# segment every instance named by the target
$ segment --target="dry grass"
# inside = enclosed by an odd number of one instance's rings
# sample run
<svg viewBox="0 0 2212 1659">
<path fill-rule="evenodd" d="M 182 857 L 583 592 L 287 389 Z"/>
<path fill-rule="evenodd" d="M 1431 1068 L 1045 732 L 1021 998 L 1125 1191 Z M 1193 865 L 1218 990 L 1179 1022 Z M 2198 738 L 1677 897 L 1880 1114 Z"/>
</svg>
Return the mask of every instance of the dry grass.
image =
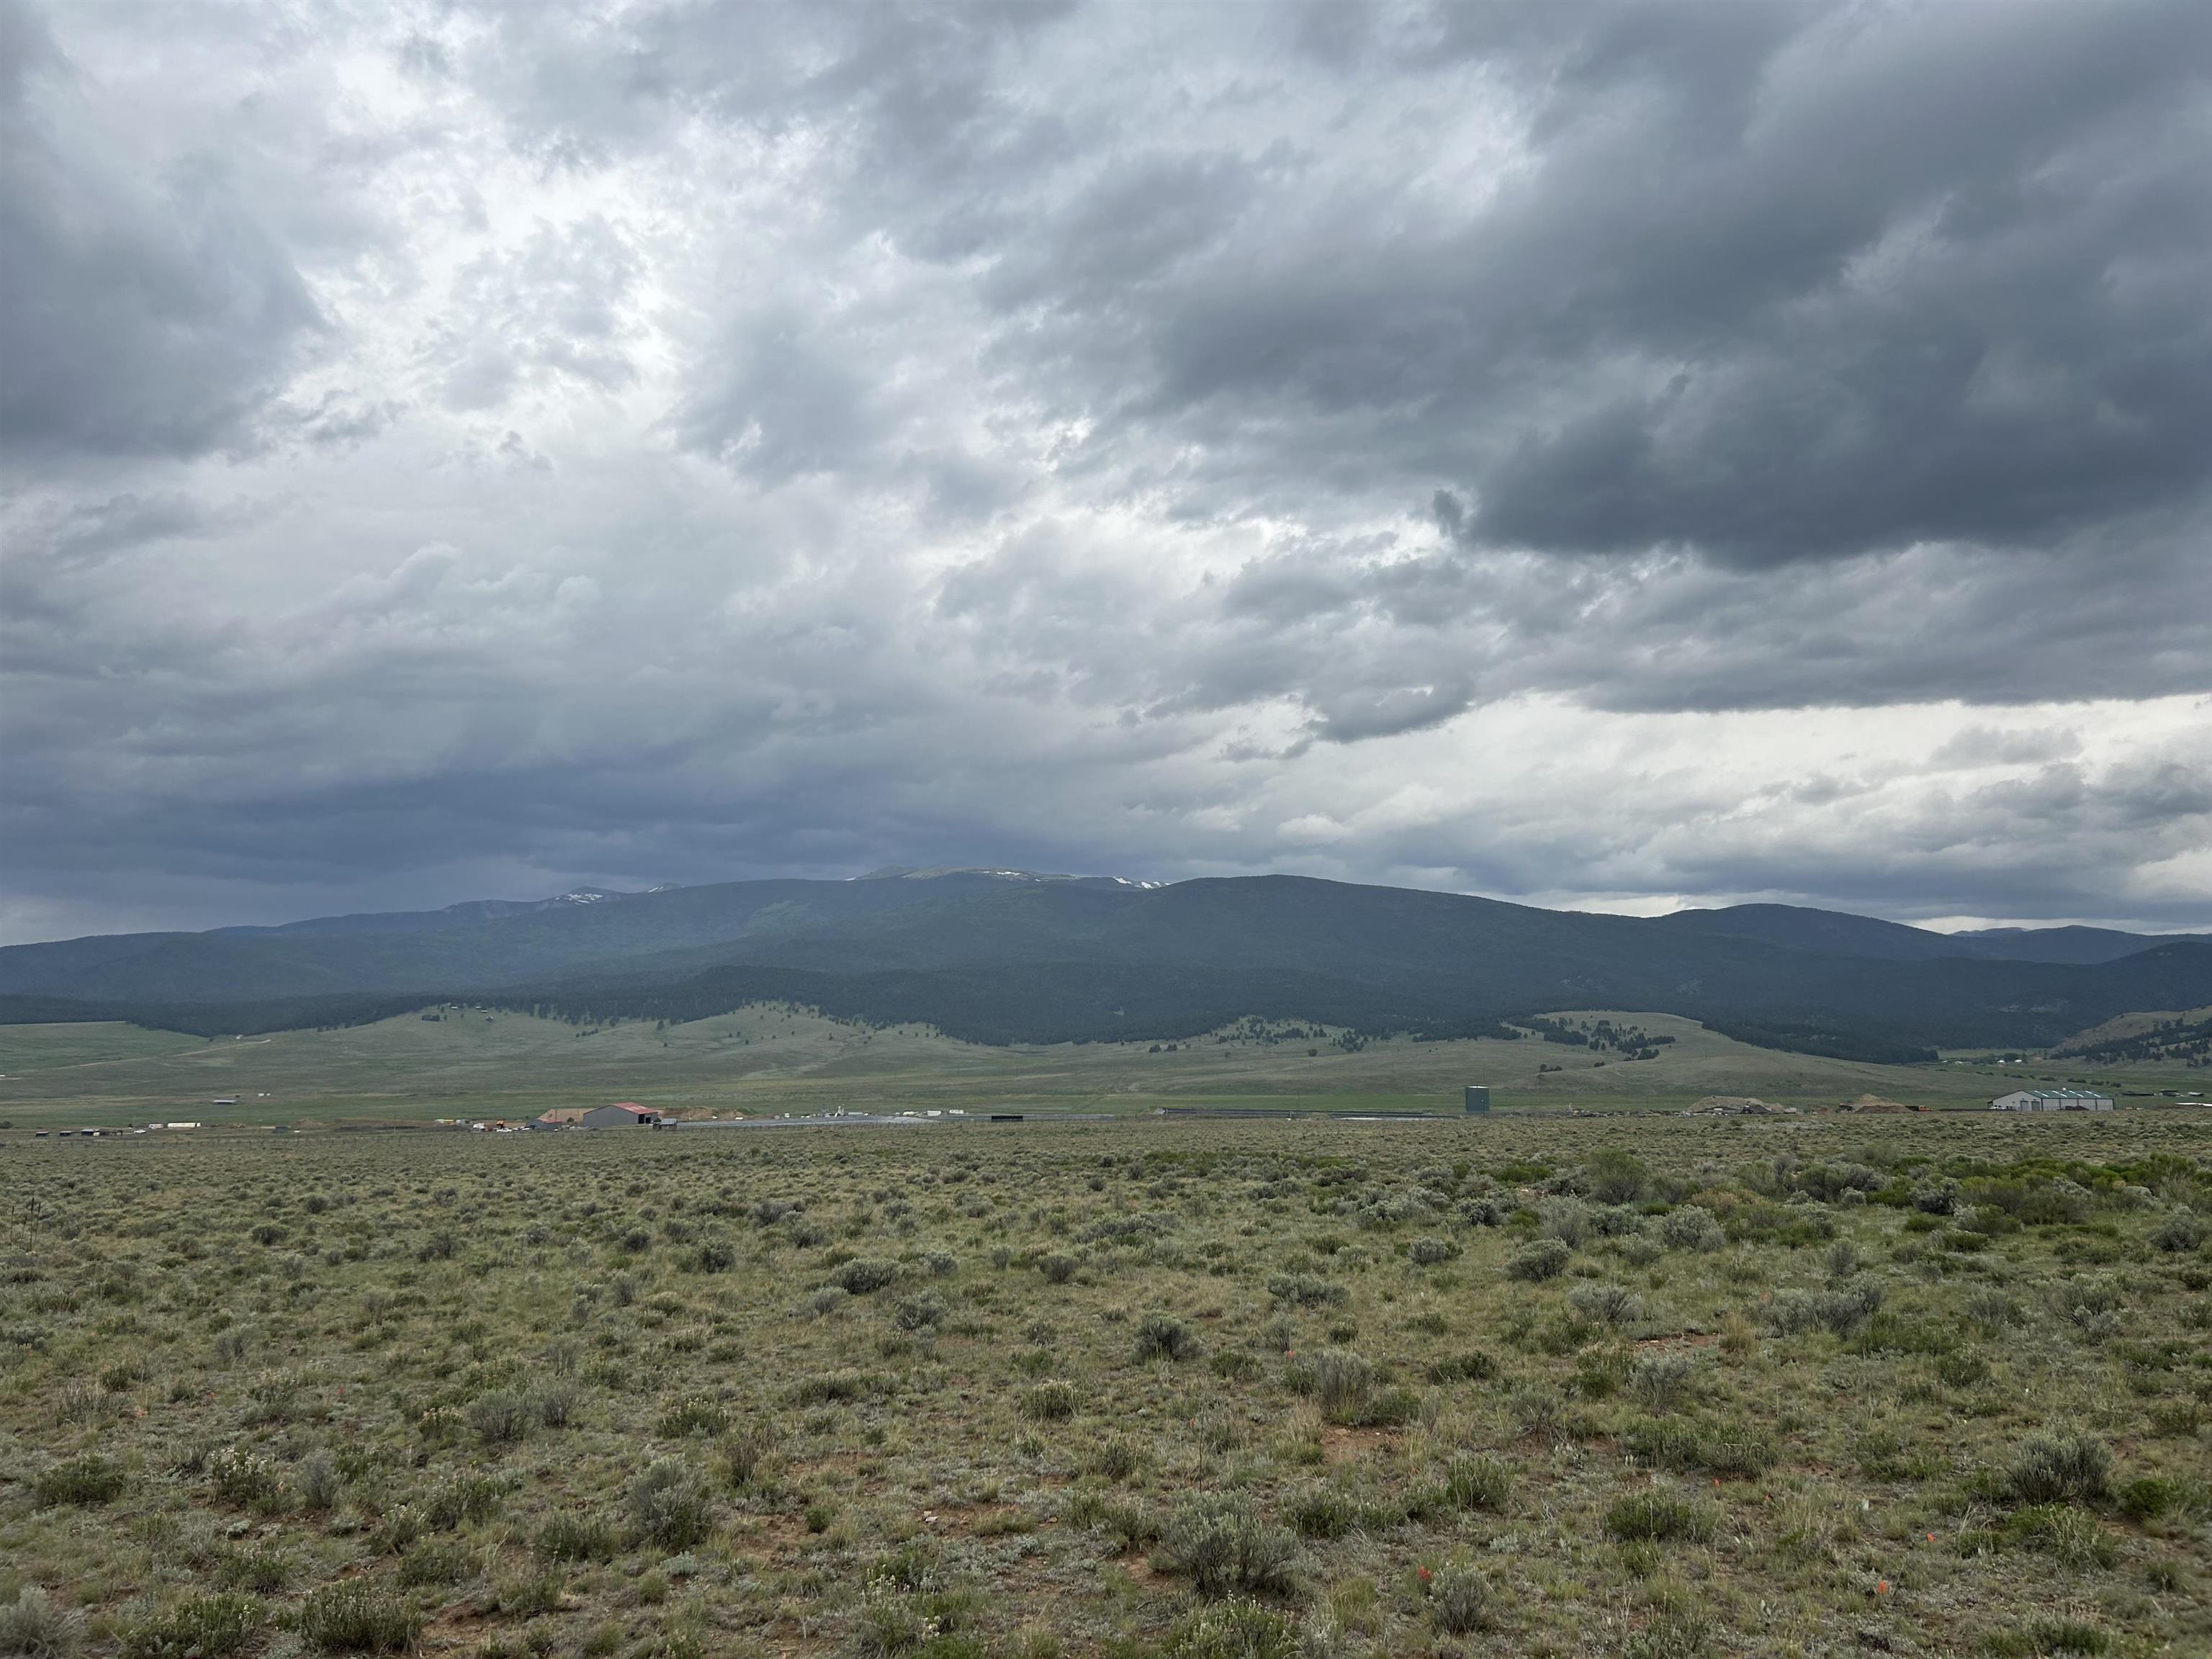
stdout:
<svg viewBox="0 0 2212 1659">
<path fill-rule="evenodd" d="M 2212 1119 L 2177 1111 L 2036 1124 L 1954 1119 L 1032 1125 L 783 1137 L 308 1135 L 277 1141 L 12 1144 L 0 1169 L 0 1636 L 21 1651 L 390 1651 L 635 1659 L 681 1655 L 1283 1655 L 2027 1653 L 2061 1628 L 2113 1654 L 2204 1651 L 2210 1257 L 2152 1243 L 2182 1205 L 2212 1212 Z M 1567 1253 L 1553 1277 L 1510 1272 L 1541 1240 Z"/>
</svg>

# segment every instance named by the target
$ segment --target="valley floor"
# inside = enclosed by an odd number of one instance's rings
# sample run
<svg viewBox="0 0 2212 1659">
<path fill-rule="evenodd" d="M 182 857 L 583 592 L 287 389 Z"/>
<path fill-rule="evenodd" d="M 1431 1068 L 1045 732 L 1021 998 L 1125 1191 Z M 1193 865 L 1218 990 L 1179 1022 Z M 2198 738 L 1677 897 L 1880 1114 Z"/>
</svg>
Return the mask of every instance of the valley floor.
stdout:
<svg viewBox="0 0 2212 1659">
<path fill-rule="evenodd" d="M 2134 1103 L 2166 1103 L 2212 1081 L 2204 1071 L 2171 1064 L 2091 1070 L 2075 1063 L 1997 1064 L 1992 1056 L 1954 1057 L 1939 1065 L 1890 1067 L 1750 1048 L 1673 1016 L 1585 1011 L 1562 1013 L 1564 1025 L 1595 1032 L 1601 1021 L 1644 1035 L 1650 1058 L 1540 1040 L 1437 1042 L 1341 1040 L 1343 1034 L 1255 1022 L 1173 1045 L 1101 1044 L 994 1048 L 957 1042 L 915 1028 L 872 1030 L 783 1008 L 757 1008 L 665 1029 L 646 1022 L 586 1028 L 517 1014 L 451 1008 L 433 1020 L 410 1015 L 359 1028 L 209 1040 L 120 1025 L 0 1026 L 0 1121 L 24 1128 L 178 1121 L 270 1124 L 451 1118 L 526 1120 L 551 1108 L 630 1100 L 671 1111 L 702 1113 L 975 1109 L 1146 1112 L 1160 1105 L 1314 1103 L 1456 1111 L 1465 1084 L 1487 1083 L 1503 1110 L 1680 1109 L 1706 1096 L 1753 1097 L 1802 1109 L 1827 1109 L 1868 1094 L 1914 1106 L 1974 1108 L 2023 1083 L 2096 1084 Z"/>
<path fill-rule="evenodd" d="M 735 1654 L 951 1659 L 1384 1659 L 1384 1656 L 2186 1655 L 2212 1648 L 2208 1432 L 2212 1417 L 2212 1112 L 2180 1109 L 2092 1118 L 1514 1116 L 1415 1123 L 1130 1121 L 811 1135 L 312 1135 L 94 1141 L 6 1138 L 0 1177 L 0 1652 L 273 1656 L 368 1652 L 684 1659 Z"/>
</svg>

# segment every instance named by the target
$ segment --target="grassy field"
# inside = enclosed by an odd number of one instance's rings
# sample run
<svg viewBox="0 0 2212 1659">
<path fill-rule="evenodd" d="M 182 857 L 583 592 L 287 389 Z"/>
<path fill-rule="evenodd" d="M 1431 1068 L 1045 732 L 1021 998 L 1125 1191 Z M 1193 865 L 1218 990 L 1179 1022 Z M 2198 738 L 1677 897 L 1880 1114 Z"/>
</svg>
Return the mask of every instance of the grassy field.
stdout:
<svg viewBox="0 0 2212 1659">
<path fill-rule="evenodd" d="M 2209 1652 L 2207 1431 L 2212 1407 L 2212 1112 L 2175 1109 L 2092 1117 L 1534 1118 L 1384 1124 L 1190 1121 L 506 1138 L 431 1132 L 105 1142 L 9 1139 L 0 1165 L 0 1653 L 166 1655 L 859 1656 L 860 1659 L 1334 1659 L 1334 1656 L 2172 1655 Z"/>
<path fill-rule="evenodd" d="M 681 1111 L 756 1112 L 1030 1106 L 1073 1110 L 1147 1111 L 1162 1104 L 1335 1104 L 1455 1109 L 1465 1083 L 1488 1083 L 1503 1108 L 1678 1109 L 1707 1095 L 1749 1095 L 1800 1107 L 1831 1106 L 1869 1092 L 1914 1105 L 1970 1106 L 2034 1079 L 2100 1084 L 2117 1093 L 2203 1087 L 2203 1074 L 2174 1065 L 2095 1071 L 2075 1063 L 1998 1066 L 1988 1058 L 1906 1068 L 1838 1061 L 1744 1046 L 1674 1016 L 1580 1011 L 1561 1018 L 1589 1030 L 1604 1019 L 1656 1037 L 1649 1060 L 1538 1040 L 1421 1043 L 1395 1038 L 1347 1050 L 1333 1033 L 1290 1038 L 1281 1026 L 1246 1025 L 1159 1050 L 1146 1043 L 990 1048 L 956 1042 L 918 1029 L 869 1030 L 785 1009 L 758 1008 L 665 1029 L 644 1023 L 585 1029 L 523 1015 L 452 1010 L 434 1021 L 410 1015 L 360 1028 L 209 1041 L 119 1025 L 0 1026 L 0 1121 L 40 1128 L 170 1120 L 280 1123 L 453 1117 L 524 1119 L 551 1108 L 629 1099 Z"/>
</svg>

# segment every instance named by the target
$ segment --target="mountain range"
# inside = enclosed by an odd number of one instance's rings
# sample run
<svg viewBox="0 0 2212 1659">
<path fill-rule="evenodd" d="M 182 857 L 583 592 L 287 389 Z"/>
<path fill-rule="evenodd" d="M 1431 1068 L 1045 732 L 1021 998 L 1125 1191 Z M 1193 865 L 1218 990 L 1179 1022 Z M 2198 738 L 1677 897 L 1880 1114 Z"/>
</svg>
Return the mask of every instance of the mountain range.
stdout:
<svg viewBox="0 0 2212 1659">
<path fill-rule="evenodd" d="M 1187 1036 L 1248 1013 L 1437 1036 L 1480 1035 L 1516 1017 L 1576 1006 L 1681 1013 L 1747 1042 L 1849 1058 L 1910 1060 L 1942 1046 L 2045 1046 L 2122 1012 L 2212 1004 L 2212 939 L 2076 927 L 1943 934 L 1863 916 L 1782 905 L 1750 905 L 1644 918 L 1551 910 L 1479 897 L 1278 876 L 1155 883 L 1012 871 L 891 868 L 848 881 L 769 880 L 623 892 L 584 887 L 542 901 L 477 901 L 434 911 L 329 917 L 273 927 L 100 937 L 0 948 L 0 1021 L 114 1018 L 207 1034 L 359 1023 L 434 1001 L 459 1000 L 584 1018 L 697 1018 L 756 1001 L 801 1001 L 842 1018 L 930 1023 L 951 1036 L 994 1043 Z"/>
</svg>

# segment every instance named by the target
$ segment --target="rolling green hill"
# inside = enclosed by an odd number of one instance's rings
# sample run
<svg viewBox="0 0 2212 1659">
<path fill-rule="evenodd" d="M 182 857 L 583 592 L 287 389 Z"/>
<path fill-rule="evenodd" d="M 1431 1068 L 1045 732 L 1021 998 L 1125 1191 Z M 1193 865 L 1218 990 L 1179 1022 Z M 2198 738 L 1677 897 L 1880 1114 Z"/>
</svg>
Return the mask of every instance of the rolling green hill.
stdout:
<svg viewBox="0 0 2212 1659">
<path fill-rule="evenodd" d="M 435 1000 L 462 1000 L 575 1020 L 695 1020 L 761 1001 L 801 1002 L 844 1019 L 929 1025 L 953 1037 L 988 1043 L 1175 1039 L 1249 1013 L 1443 1038 L 1494 1034 L 1501 1019 L 1554 1007 L 1597 1006 L 1684 1015 L 1756 1044 L 1845 1059 L 1911 1061 L 1944 1046 L 2045 1045 L 2130 1010 L 2212 1002 L 2212 945 L 2166 941 L 2112 961 L 2083 963 L 1869 953 L 1897 934 L 1941 939 L 1889 924 L 1811 911 L 1753 916 L 1735 933 L 1702 922 L 1559 912 L 1468 896 L 1277 876 L 1188 882 L 1163 887 L 991 872 L 929 872 L 845 882 L 757 882 L 382 918 L 341 918 L 276 929 L 81 940 L 0 950 L 0 1013 L 19 1019 L 118 1018 L 188 1031 L 228 1034 L 363 1023 Z"/>
</svg>

